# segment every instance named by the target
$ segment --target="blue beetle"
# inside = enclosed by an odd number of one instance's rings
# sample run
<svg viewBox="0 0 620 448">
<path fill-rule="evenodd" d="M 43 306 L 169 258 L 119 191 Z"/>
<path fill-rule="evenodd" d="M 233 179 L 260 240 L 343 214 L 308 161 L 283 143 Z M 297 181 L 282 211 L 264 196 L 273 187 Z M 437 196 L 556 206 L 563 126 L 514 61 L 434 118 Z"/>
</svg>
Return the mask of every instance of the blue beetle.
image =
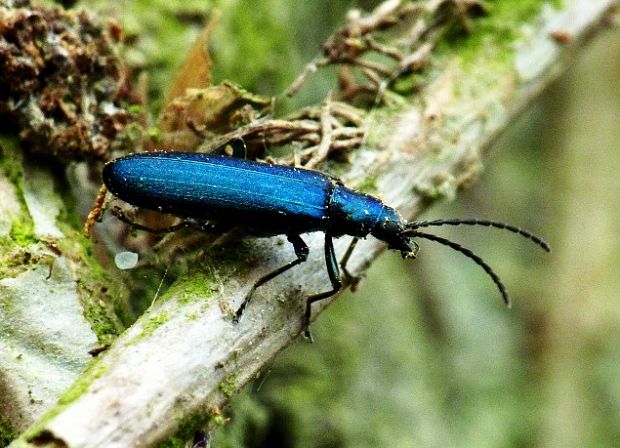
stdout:
<svg viewBox="0 0 620 448">
<path fill-rule="evenodd" d="M 256 282 L 236 314 L 238 319 L 256 288 L 307 259 L 309 249 L 300 234 L 321 230 L 325 235 L 325 261 L 332 289 L 310 296 L 307 300 L 304 324 L 305 335 L 310 337 L 309 328 L 312 303 L 334 295 L 342 288 L 342 279 L 331 239 L 346 235 L 356 237 L 341 261 L 343 270 L 358 238 L 371 235 L 387 243 L 389 248 L 400 251 L 404 258 L 414 258 L 419 248 L 413 238 L 428 239 L 448 246 L 462 253 L 479 265 L 489 274 L 499 289 L 505 302 L 509 304 L 509 297 L 501 280 L 483 260 L 471 251 L 447 239 L 417 230 L 423 227 L 446 225 L 483 225 L 509 230 L 530 239 L 547 251 L 549 247 L 542 239 L 526 231 L 500 222 L 481 220 L 441 220 L 407 223 L 396 211 L 375 197 L 352 190 L 337 180 L 318 172 L 294 167 L 274 165 L 214 154 L 167 152 L 155 152 L 129 155 L 107 163 L 103 170 L 103 180 L 109 191 L 122 200 L 133 205 L 186 218 L 181 224 L 164 230 L 169 231 L 188 226 L 204 231 L 220 231 L 241 226 L 249 235 L 262 236 L 285 235 L 292 244 L 297 258 L 263 277 Z M 135 223 L 130 223 L 139 229 L 152 230 Z M 116 215 L 127 221 L 123 214 Z"/>
</svg>

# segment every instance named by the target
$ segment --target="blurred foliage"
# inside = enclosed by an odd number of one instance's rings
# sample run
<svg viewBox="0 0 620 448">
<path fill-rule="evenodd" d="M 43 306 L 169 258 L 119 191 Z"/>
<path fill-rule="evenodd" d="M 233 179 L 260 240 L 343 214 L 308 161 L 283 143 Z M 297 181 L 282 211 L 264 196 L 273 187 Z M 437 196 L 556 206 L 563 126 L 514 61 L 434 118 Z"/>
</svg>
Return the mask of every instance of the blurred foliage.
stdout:
<svg viewBox="0 0 620 448">
<path fill-rule="evenodd" d="M 287 0 L 270 0 L 249 3 L 241 0 L 120 0 L 113 2 L 102 0 L 82 0 L 77 6 L 98 10 L 103 17 L 115 17 L 123 27 L 129 46 L 125 56 L 134 69 L 147 71 L 149 78 L 149 92 L 153 110 L 159 109 L 165 91 L 176 71 L 181 65 L 190 46 L 210 17 L 216 17 L 219 23 L 208 45 L 213 59 L 213 76 L 215 84 L 228 79 L 251 91 L 266 95 L 279 95 L 286 89 L 304 65 L 320 52 L 322 42 L 342 23 L 347 10 L 352 6 L 371 7 L 378 2 L 348 0 L 330 1 L 324 0 L 301 3 L 293 7 Z M 295 104 L 317 100 L 329 88 L 325 77 L 316 76 L 295 100 Z"/>
<path fill-rule="evenodd" d="M 336 71 L 333 67 L 325 68 L 309 77 L 298 95 L 291 100 L 282 95 L 308 62 L 321 53 L 323 42 L 344 23 L 347 12 L 354 8 L 368 11 L 380 4 L 380 0 L 317 0 L 292 5 L 288 0 L 268 0 L 250 3 L 240 0 L 120 0 L 113 2 L 103 0 L 80 0 L 76 6 L 98 11 L 102 17 L 116 18 L 123 27 L 127 44 L 125 59 L 135 71 L 148 74 L 149 101 L 153 112 L 159 111 L 165 93 L 192 44 L 207 22 L 212 19 L 218 24 L 209 40 L 209 49 L 213 62 L 213 82 L 217 84 L 225 80 L 231 80 L 248 90 L 258 94 L 278 96 L 278 106 L 290 109 L 320 101 L 328 90 L 333 89 Z M 540 0 L 506 0 L 488 2 L 489 17 L 478 17 L 476 30 L 486 30 L 480 35 L 488 37 L 488 29 L 494 29 L 498 37 L 491 42 L 478 40 L 477 36 L 459 40 L 458 34 L 449 40 L 451 46 L 463 43 L 473 52 L 483 45 L 488 48 L 499 44 L 514 34 L 515 20 L 536 14 L 540 7 Z M 510 18 L 511 22 L 503 22 L 499 28 L 496 20 L 488 18 L 499 16 Z"/>
<path fill-rule="evenodd" d="M 579 64 L 522 116 L 500 141 L 480 183 L 453 203 L 434 208 L 430 214 L 439 217 L 489 217 L 515 223 L 544 235 L 555 249 L 549 257 L 510 235 L 490 234 L 488 229 L 446 229 L 444 234 L 471 247 L 495 267 L 512 293 L 514 307 L 506 310 L 490 280 L 474 265 L 454 252 L 426 243 L 416 261 L 401 261 L 397 254 L 387 254 L 373 266 L 357 294 L 345 294 L 312 326 L 317 344 L 300 343 L 288 350 L 226 410 L 233 420 L 214 434 L 213 447 L 409 447 L 413 446 L 494 447 L 620 447 L 620 347 L 620 240 L 618 235 L 620 184 L 619 173 L 620 58 L 620 32 L 608 33 L 585 52 Z M 377 2 L 315 0 L 311 2 L 262 1 L 218 0 L 117 1 L 83 0 L 81 4 L 119 18 L 134 46 L 127 51 L 136 68 L 148 71 L 151 98 L 160 98 L 187 50 L 215 7 L 225 12 L 210 42 L 216 83 L 228 78 L 257 93 L 275 96 L 283 91 L 307 61 L 319 53 L 321 43 L 341 22 L 349 6 L 370 7 Z M 313 76 L 296 101 L 306 103 L 322 96 L 328 83 L 324 77 Z"/>
</svg>

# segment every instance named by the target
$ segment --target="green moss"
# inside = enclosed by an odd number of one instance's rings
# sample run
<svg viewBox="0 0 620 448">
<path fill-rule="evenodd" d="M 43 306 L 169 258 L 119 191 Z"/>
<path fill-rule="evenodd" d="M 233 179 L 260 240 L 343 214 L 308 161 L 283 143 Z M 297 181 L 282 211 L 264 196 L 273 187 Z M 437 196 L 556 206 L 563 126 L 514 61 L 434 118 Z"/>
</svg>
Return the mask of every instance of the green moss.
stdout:
<svg viewBox="0 0 620 448">
<path fill-rule="evenodd" d="M 219 384 L 219 389 L 229 398 L 233 396 L 237 389 L 238 372 L 233 372 L 225 378 L 223 382 Z"/>
<path fill-rule="evenodd" d="M 93 362 L 87 369 L 66 392 L 61 395 L 58 402 L 61 405 L 67 405 L 73 402 L 82 395 L 91 384 L 94 381 L 102 376 L 108 369 L 100 363 L 93 359 Z"/>
<path fill-rule="evenodd" d="M 15 138 L 0 135 L 0 169 L 15 188 L 17 193 L 17 197 L 24 203 L 22 184 L 23 173 L 22 168 L 22 162 L 23 158 Z M 13 245 L 24 247 L 37 242 L 38 240 L 32 236 L 34 228 L 33 222 L 29 215 L 25 213 L 21 213 L 21 215 L 12 221 L 10 235 Z"/>
<path fill-rule="evenodd" d="M 213 260 L 213 265 L 217 265 L 218 269 L 223 272 L 227 272 L 229 268 L 236 266 L 238 269 L 239 262 L 247 259 L 253 256 L 254 252 L 254 242 L 250 239 L 232 242 L 224 246 L 213 247 L 208 253 L 209 259 L 206 261 Z"/>
<path fill-rule="evenodd" d="M 9 277 L 15 277 L 26 270 L 32 265 L 46 262 L 41 259 L 44 257 L 49 258 L 51 263 L 51 256 L 47 254 L 42 254 L 37 245 L 23 246 L 16 246 L 13 240 L 10 238 L 0 238 L 0 278 Z"/>
<path fill-rule="evenodd" d="M 201 413 L 197 413 L 186 418 L 179 426 L 179 428 L 175 434 L 163 442 L 158 446 L 161 448 L 185 448 L 187 441 L 192 440 L 193 437 L 197 430 L 205 427 L 210 418 L 208 414 Z"/>
<path fill-rule="evenodd" d="M 124 325 L 129 325 L 133 320 L 125 300 L 127 293 L 118 282 L 113 281 L 110 276 L 100 265 L 89 250 L 90 243 L 74 232 L 75 238 L 59 241 L 62 251 L 79 255 L 79 260 L 86 265 L 80 268 L 87 271 L 89 275 L 78 279 L 77 285 L 81 303 L 86 318 L 98 339 L 99 343 L 111 343 L 124 329 Z"/>
<path fill-rule="evenodd" d="M 84 308 L 84 314 L 92 329 L 95 333 L 98 339 L 99 343 L 105 344 L 113 342 L 119 335 L 122 329 L 117 319 L 111 316 L 109 311 L 105 306 L 100 303 L 94 302 L 88 302 Z"/>
<path fill-rule="evenodd" d="M 18 188 L 21 184 L 21 180 L 23 175 L 21 166 L 22 160 L 22 156 L 15 138 L 0 134 L 0 168 L 6 175 L 9 180 Z"/>
<path fill-rule="evenodd" d="M 365 178 L 356 186 L 359 191 L 370 194 L 377 192 L 377 183 L 378 177 L 375 175 L 370 175 Z"/>
<path fill-rule="evenodd" d="M 205 298 L 210 298 L 214 292 L 218 290 L 218 282 L 211 276 L 204 272 L 197 272 L 185 276 L 171 286 L 162 299 L 164 300 L 168 297 L 176 297 L 176 300 L 182 305 L 190 303 L 192 299 L 196 297 Z"/>
<path fill-rule="evenodd" d="M 129 308 L 127 301 L 128 292 L 120 282 L 112 278 L 102 267 L 93 254 L 91 248 L 91 242 L 83 236 L 80 229 L 69 229 L 66 233 L 67 237 L 56 240 L 55 242 L 63 254 L 71 254 L 72 261 L 77 265 L 75 268 L 76 272 L 88 272 L 76 281 L 78 292 L 85 317 L 90 324 L 100 343 L 110 343 L 123 331 L 125 327 L 131 324 L 135 319 Z"/>
<path fill-rule="evenodd" d="M 137 337 L 140 339 L 146 337 L 150 335 L 155 331 L 162 325 L 166 323 L 169 319 L 169 315 L 167 311 L 162 311 L 160 313 L 150 317 L 147 320 L 143 325 L 141 334 Z"/>
<path fill-rule="evenodd" d="M 63 411 L 66 407 L 83 395 L 93 382 L 105 374 L 107 367 L 105 367 L 95 359 L 89 364 L 87 368 L 70 387 L 70 388 L 61 395 L 56 406 L 55 406 L 40 418 L 35 425 L 22 434 L 20 438 L 22 440 L 30 441 L 37 438 L 48 422 Z"/>
<path fill-rule="evenodd" d="M 199 299 L 202 304 L 207 305 L 212 297 L 219 291 L 226 278 L 232 275 L 243 275 L 243 271 L 250 268 L 253 262 L 253 243 L 249 241 L 237 241 L 222 247 L 211 247 L 207 253 L 203 255 L 197 263 L 193 263 L 193 267 L 169 287 L 159 300 L 164 301 L 174 299 L 180 305 L 192 304 L 195 299 Z M 190 258 L 186 258 L 185 262 L 191 262 Z"/>
<path fill-rule="evenodd" d="M 472 31 L 469 35 L 462 32 L 449 34 L 446 38 L 439 43 L 437 54 L 452 57 L 456 54 L 465 64 L 471 63 L 476 64 L 482 58 L 495 60 L 501 63 L 512 57 L 515 41 L 522 32 L 524 24 L 531 23 L 533 19 L 539 15 L 544 3 L 550 3 L 539 0 L 504 0 L 502 1 L 485 2 L 488 12 L 485 16 L 473 19 L 472 24 Z"/>
<path fill-rule="evenodd" d="M 18 436 L 13 430 L 10 424 L 6 421 L 0 415 L 0 448 L 3 448 L 9 445 L 12 440 Z"/>
</svg>

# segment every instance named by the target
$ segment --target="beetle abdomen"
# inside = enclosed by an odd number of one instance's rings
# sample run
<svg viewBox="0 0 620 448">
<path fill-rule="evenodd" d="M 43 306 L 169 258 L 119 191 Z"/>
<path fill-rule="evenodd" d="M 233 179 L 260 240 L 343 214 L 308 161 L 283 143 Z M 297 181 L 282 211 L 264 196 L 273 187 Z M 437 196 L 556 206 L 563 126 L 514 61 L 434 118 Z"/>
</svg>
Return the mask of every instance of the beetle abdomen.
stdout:
<svg viewBox="0 0 620 448">
<path fill-rule="evenodd" d="M 283 166 L 272 165 L 210 154 L 168 152 L 164 153 L 135 154 L 112 161 L 104 167 L 103 178 L 108 189 L 116 196 L 133 205 L 195 219 L 218 220 L 237 225 L 242 225 L 261 234 L 273 234 L 321 230 L 326 217 L 329 198 L 334 187 L 332 180 L 320 173 Z"/>
</svg>

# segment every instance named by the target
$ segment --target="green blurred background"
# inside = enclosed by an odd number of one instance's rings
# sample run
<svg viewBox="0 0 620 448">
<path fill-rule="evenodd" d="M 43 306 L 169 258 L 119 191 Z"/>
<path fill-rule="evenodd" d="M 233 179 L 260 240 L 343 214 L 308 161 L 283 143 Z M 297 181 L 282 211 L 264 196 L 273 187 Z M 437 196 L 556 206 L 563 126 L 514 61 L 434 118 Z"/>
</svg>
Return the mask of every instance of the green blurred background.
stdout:
<svg viewBox="0 0 620 448">
<path fill-rule="evenodd" d="M 403 262 L 396 253 L 386 253 L 372 267 L 356 294 L 345 293 L 312 327 L 317 344 L 298 343 L 280 356 L 226 411 L 231 423 L 214 433 L 214 447 L 550 447 L 620 447 L 620 239 L 618 235 L 620 188 L 620 31 L 605 31 L 581 56 L 577 63 L 521 116 L 495 145 L 479 183 L 452 203 L 433 207 L 424 217 L 480 217 L 506 220 L 544 235 L 554 249 L 549 256 L 514 235 L 483 229 L 446 229 L 441 233 L 474 249 L 494 267 L 509 288 L 514 304 L 511 310 L 504 307 L 492 282 L 477 266 L 449 249 L 424 242 L 418 260 Z M 151 92 L 161 94 L 194 37 L 212 5 L 222 10 L 221 22 L 211 40 L 215 81 L 230 79 L 255 92 L 268 95 L 280 93 L 319 50 L 321 42 L 342 23 L 346 8 L 357 6 L 369 9 L 378 2 L 317 0 L 310 2 L 220 0 L 216 1 L 123 1 L 122 21 L 129 35 L 135 32 L 139 50 L 129 56 L 149 73 Z M 327 77 L 314 76 L 301 92 L 296 104 L 318 101 L 331 85 Z"/>
</svg>

